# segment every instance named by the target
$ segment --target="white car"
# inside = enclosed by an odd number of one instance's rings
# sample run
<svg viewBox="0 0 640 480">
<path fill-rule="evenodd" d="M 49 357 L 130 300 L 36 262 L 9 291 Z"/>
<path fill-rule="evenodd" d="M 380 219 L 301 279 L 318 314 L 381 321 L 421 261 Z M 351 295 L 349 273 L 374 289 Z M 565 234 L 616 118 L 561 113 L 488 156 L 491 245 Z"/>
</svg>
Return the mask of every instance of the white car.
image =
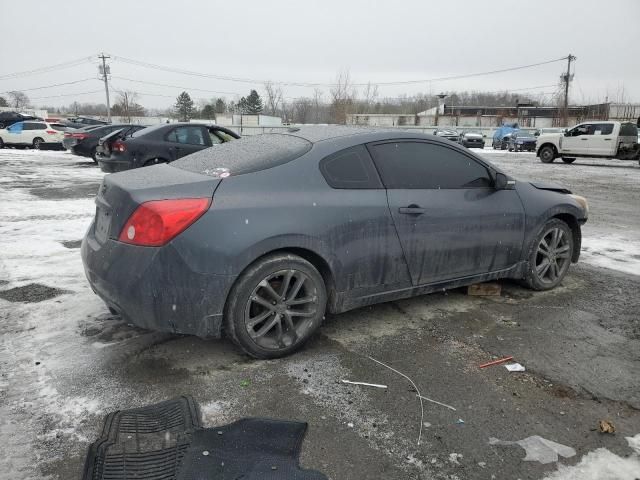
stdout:
<svg viewBox="0 0 640 480">
<path fill-rule="evenodd" d="M 32 147 L 38 149 L 42 143 L 61 143 L 64 137 L 65 125 L 34 120 L 15 123 L 4 129 L 0 129 L 0 148 L 4 148 L 4 146 L 15 146 Z"/>
</svg>

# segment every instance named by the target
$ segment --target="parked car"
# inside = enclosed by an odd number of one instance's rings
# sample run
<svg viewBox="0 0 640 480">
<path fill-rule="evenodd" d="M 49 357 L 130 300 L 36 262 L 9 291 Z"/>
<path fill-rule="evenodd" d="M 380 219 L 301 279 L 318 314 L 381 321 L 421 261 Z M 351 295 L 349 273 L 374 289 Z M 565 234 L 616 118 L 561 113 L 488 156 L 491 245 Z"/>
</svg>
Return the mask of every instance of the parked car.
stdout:
<svg viewBox="0 0 640 480">
<path fill-rule="evenodd" d="M 454 129 L 450 128 L 438 128 L 434 131 L 433 135 L 440 137 L 446 138 L 451 141 L 458 142 L 460 136 L 458 132 Z"/>
<path fill-rule="evenodd" d="M 508 133 L 504 134 L 501 138 L 498 138 L 494 137 L 492 143 L 492 148 L 495 149 L 506 150 L 508 147 L 512 135 L 514 135 L 516 131 L 515 131 Z"/>
<path fill-rule="evenodd" d="M 61 143 L 64 137 L 65 126 L 61 124 L 53 124 L 42 121 L 27 121 L 25 122 L 17 122 L 5 129 L 0 129 L 0 148 L 7 146 L 17 146 L 39 148 L 42 143 Z"/>
<path fill-rule="evenodd" d="M 485 144 L 483 133 L 479 131 L 465 131 L 460 135 L 459 139 L 459 143 L 464 146 L 468 148 L 484 148 Z"/>
<path fill-rule="evenodd" d="M 534 136 L 539 136 L 543 134 L 554 133 L 564 133 L 565 129 L 564 128 L 550 127 L 546 127 L 544 128 L 540 128 L 535 131 Z"/>
<path fill-rule="evenodd" d="M 75 117 L 69 118 L 61 123 L 65 124 L 68 128 L 76 128 L 76 129 L 94 125 L 109 125 L 109 122 L 96 119 L 88 117 Z"/>
<path fill-rule="evenodd" d="M 68 131 L 64 135 L 63 145 L 74 154 L 77 155 L 91 158 L 97 163 L 96 151 L 99 139 L 117 130 L 122 132 L 125 136 L 147 127 L 141 125 L 121 124 L 111 124 L 109 125 L 99 125 Z"/>
<path fill-rule="evenodd" d="M 623 160 L 640 160 L 640 146 L 638 142 L 638 128 L 636 124 L 630 122 L 608 121 L 596 121 L 579 124 L 563 133 L 544 134 L 537 138 L 537 155 L 543 163 L 551 163 L 557 158 L 561 158 L 564 163 L 572 163 L 576 157 L 589 157 L 612 158 Z"/>
<path fill-rule="evenodd" d="M 111 173 L 161 163 L 168 163 L 195 152 L 239 138 L 236 133 L 224 127 L 193 123 L 173 123 L 154 126 L 143 129 L 125 137 L 118 130 L 100 140 L 97 150 L 97 160 L 103 172 Z"/>
<path fill-rule="evenodd" d="M 96 215 L 82 243 L 81 253 L 88 282 L 113 312 L 120 313 L 127 322 L 149 329 L 218 338 L 223 332 L 252 357 L 275 358 L 294 352 L 318 329 L 327 311 L 335 314 L 364 306 L 499 278 L 519 278 L 535 291 L 557 287 L 580 254 L 581 225 L 588 219 L 587 201 L 560 186 L 541 182 L 516 181 L 472 151 L 447 140 L 420 133 L 340 127 L 309 127 L 284 133 L 249 136 L 189 155 L 172 163 L 105 176 L 96 199 Z"/>
<path fill-rule="evenodd" d="M 528 132 L 520 130 L 512 133 L 508 136 L 507 147 L 509 151 L 524 151 L 524 150 L 532 152 L 536 149 L 536 142 L 537 138 L 532 134 Z"/>
<path fill-rule="evenodd" d="M 41 118 L 29 115 L 22 114 L 17 112 L 0 112 L 0 129 L 4 129 L 16 123 L 21 122 L 33 120 L 42 120 Z"/>
<path fill-rule="evenodd" d="M 505 123 L 495 130 L 492 139 L 492 145 L 493 149 L 499 149 L 503 150 L 507 148 L 509 138 L 508 137 L 514 132 L 519 130 L 518 123 Z"/>
</svg>

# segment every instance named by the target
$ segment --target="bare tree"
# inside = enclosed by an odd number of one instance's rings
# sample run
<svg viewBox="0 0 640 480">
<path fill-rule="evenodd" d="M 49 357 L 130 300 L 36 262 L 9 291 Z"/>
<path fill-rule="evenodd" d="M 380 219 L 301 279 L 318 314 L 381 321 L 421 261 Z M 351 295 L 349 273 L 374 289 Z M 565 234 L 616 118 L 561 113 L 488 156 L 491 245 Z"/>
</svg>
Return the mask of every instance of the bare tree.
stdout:
<svg viewBox="0 0 640 480">
<path fill-rule="evenodd" d="M 347 114 L 351 111 L 356 95 L 352 85 L 349 71 L 345 69 L 340 71 L 337 76 L 334 86 L 330 89 L 331 101 L 331 118 L 334 123 L 345 124 Z"/>
<path fill-rule="evenodd" d="M 143 116 L 145 112 L 143 107 L 136 102 L 139 96 L 136 92 L 130 91 L 118 91 L 118 99 L 116 103 L 113 107 L 112 112 L 115 115 L 120 116 L 125 118 L 127 122 L 131 122 L 133 116 Z"/>
<path fill-rule="evenodd" d="M 314 91 L 314 99 L 313 97 L 314 105 L 314 120 L 316 124 L 320 122 L 321 108 L 323 93 L 321 89 L 315 88 Z"/>
<path fill-rule="evenodd" d="M 283 101 L 283 95 L 281 87 L 275 85 L 271 82 L 267 82 L 264 84 L 266 103 L 266 109 L 269 115 L 275 116 L 278 112 L 279 108 Z"/>
<path fill-rule="evenodd" d="M 313 99 L 302 97 L 295 100 L 293 104 L 293 119 L 294 123 L 306 123 L 311 115 L 311 112 L 313 108 Z"/>
<path fill-rule="evenodd" d="M 28 106 L 29 102 L 28 96 L 24 93 L 20 91 L 12 91 L 8 93 L 9 98 L 9 102 L 10 106 L 18 110 Z"/>
<path fill-rule="evenodd" d="M 375 113 L 375 103 L 378 96 L 378 85 L 372 85 L 369 81 L 363 91 L 363 96 L 362 100 L 358 102 L 358 107 L 357 109 L 358 113 Z"/>
</svg>

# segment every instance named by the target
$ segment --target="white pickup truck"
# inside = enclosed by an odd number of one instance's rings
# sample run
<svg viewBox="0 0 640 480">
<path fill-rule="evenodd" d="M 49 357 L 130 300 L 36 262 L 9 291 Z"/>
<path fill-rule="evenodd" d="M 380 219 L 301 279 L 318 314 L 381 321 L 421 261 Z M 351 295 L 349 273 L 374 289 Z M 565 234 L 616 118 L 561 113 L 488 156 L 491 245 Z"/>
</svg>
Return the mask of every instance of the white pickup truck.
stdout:
<svg viewBox="0 0 640 480">
<path fill-rule="evenodd" d="M 595 121 L 582 123 L 562 133 L 543 134 L 538 137 L 536 145 L 537 155 L 543 163 L 551 163 L 557 158 L 561 158 L 566 163 L 572 163 L 576 157 L 587 157 L 614 158 L 624 160 L 640 160 L 640 147 L 638 143 L 638 128 L 634 123 L 611 121 Z"/>
</svg>

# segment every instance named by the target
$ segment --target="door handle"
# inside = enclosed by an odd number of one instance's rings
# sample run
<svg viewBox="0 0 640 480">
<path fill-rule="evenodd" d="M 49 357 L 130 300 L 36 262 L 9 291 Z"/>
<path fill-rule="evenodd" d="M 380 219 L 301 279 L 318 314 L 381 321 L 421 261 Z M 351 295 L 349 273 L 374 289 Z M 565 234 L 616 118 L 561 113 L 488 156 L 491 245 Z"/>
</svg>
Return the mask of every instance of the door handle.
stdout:
<svg viewBox="0 0 640 480">
<path fill-rule="evenodd" d="M 613 139 L 609 138 L 605 138 L 604 141 L 610 141 Z"/>
<path fill-rule="evenodd" d="M 424 214 L 427 210 L 416 205 L 411 205 L 407 207 L 400 207 L 398 211 L 399 211 L 400 214 L 419 215 Z"/>
<path fill-rule="evenodd" d="M 584 141 L 588 140 L 588 138 L 583 138 L 580 140 Z"/>
</svg>

